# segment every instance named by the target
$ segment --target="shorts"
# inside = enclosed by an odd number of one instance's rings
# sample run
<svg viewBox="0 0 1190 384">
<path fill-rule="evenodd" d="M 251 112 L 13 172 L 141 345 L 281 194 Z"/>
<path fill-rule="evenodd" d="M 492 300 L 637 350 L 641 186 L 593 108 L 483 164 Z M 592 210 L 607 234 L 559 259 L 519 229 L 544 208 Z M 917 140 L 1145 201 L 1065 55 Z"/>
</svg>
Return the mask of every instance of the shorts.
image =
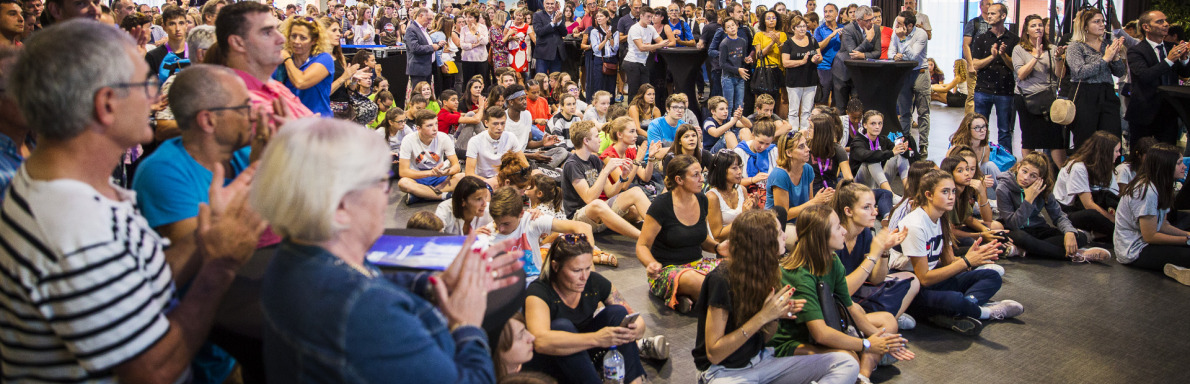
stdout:
<svg viewBox="0 0 1190 384">
<path fill-rule="evenodd" d="M 435 187 L 444 183 L 449 180 L 449 176 L 446 175 L 442 176 L 434 176 L 417 179 L 414 179 L 417 183 L 431 187 Z"/>
<path fill-rule="evenodd" d="M 716 259 L 700 259 L 686 264 L 665 266 L 660 272 L 657 279 L 650 279 L 649 281 L 651 294 L 664 300 L 667 306 L 673 309 L 677 303 L 677 286 L 681 275 L 688 272 L 694 272 L 705 276 L 717 267 L 722 259 L 714 258 Z"/>
<path fill-rule="evenodd" d="M 587 214 L 588 204 L 574 213 L 572 220 L 589 224 L 592 228 L 592 232 L 595 233 L 601 232 L 607 229 L 606 223 L 600 222 L 596 222 L 598 219 L 592 216 L 590 218 Z M 622 207 L 618 209 L 615 205 L 615 202 L 619 195 L 617 195 L 605 201 L 609 208 L 619 217 L 624 217 L 628 212 L 626 208 Z"/>
</svg>

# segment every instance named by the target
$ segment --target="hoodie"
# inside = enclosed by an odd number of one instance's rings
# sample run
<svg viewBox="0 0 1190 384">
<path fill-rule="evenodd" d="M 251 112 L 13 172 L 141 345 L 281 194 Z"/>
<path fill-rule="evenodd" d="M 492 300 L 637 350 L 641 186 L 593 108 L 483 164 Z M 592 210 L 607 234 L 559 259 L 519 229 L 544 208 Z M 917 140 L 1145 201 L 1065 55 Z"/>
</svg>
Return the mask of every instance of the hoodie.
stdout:
<svg viewBox="0 0 1190 384">
<path fill-rule="evenodd" d="M 1015 172 L 1003 172 L 997 178 L 996 194 L 1000 221 L 1010 230 L 1047 225 L 1041 214 L 1043 209 L 1048 212 L 1051 219 L 1060 231 L 1068 233 L 1076 230 L 1051 194 L 1043 194 L 1034 199 L 1032 204 L 1024 204 L 1023 188 L 1017 182 Z"/>
</svg>

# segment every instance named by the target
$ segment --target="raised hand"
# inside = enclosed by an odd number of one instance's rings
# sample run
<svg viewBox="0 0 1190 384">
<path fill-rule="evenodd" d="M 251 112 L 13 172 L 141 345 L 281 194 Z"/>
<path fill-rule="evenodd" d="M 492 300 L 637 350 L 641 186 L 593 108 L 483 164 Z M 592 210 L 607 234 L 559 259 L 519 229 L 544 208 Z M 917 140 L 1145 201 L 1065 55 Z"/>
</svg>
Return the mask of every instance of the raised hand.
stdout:
<svg viewBox="0 0 1190 384">
<path fill-rule="evenodd" d="M 894 247 L 902 243 L 908 235 L 908 229 L 903 227 L 896 230 L 889 230 L 888 228 L 884 228 L 872 239 L 872 249 L 875 250 L 879 249 L 885 251 Z"/>
<path fill-rule="evenodd" d="M 1033 184 L 1028 187 L 1024 188 L 1024 201 L 1031 203 L 1041 194 L 1045 187 L 1043 180 L 1036 180 Z"/>
<path fill-rule="evenodd" d="M 247 201 L 257 164 L 254 163 L 238 175 L 231 183 L 224 186 L 224 170 L 222 164 L 216 164 L 208 193 L 210 203 L 201 203 L 199 207 L 198 224 L 196 239 L 200 253 L 209 261 L 224 263 L 233 270 L 244 264 L 251 256 L 266 225 L 256 212 L 252 210 Z"/>
<path fill-rule="evenodd" d="M 790 299 L 795 290 L 791 285 L 785 285 L 779 290 L 771 290 L 770 294 L 765 299 L 761 309 L 757 314 L 765 324 L 783 318 L 793 318 L 795 313 L 800 311 L 800 307 L 795 311 L 795 305 L 794 301 Z"/>
</svg>

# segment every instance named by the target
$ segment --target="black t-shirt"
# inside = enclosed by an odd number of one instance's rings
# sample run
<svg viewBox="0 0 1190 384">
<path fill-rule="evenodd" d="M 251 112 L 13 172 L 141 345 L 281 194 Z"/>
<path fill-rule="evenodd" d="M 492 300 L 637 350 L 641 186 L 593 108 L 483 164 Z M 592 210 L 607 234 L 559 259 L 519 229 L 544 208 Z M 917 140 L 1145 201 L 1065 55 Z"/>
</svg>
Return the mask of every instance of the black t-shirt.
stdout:
<svg viewBox="0 0 1190 384">
<path fill-rule="evenodd" d="M 785 87 L 796 88 L 818 86 L 819 82 L 817 71 L 817 65 L 812 62 L 808 62 L 807 64 L 792 68 L 786 68 L 785 73 Z M 808 54 L 816 51 L 818 44 L 812 36 L 807 36 L 808 40 L 808 44 L 804 47 L 800 46 L 794 42 L 792 37 L 787 39 L 781 48 L 781 54 L 790 54 L 790 60 L 801 60 Z"/>
<path fill-rule="evenodd" d="M 588 188 L 594 185 L 604 165 L 597 155 L 591 154 L 586 160 L 579 158 L 575 153 L 571 152 L 565 161 L 562 168 L 563 177 L 561 189 L 562 189 L 563 207 L 567 217 L 572 219 L 575 212 L 587 205 L 572 184 L 576 180 L 586 180 Z"/>
<path fill-rule="evenodd" d="M 721 27 L 717 22 L 710 22 L 703 25 L 701 33 L 699 38 L 701 43 L 703 44 L 703 50 L 708 51 L 710 47 L 710 44 L 715 34 Z M 706 61 L 710 65 L 712 70 L 721 68 L 717 58 L 708 57 Z"/>
<path fill-rule="evenodd" d="M 560 318 L 569 320 L 579 329 L 584 329 L 593 318 L 598 305 L 606 300 L 611 295 L 612 283 L 597 272 L 591 272 L 580 298 L 578 304 L 575 308 L 571 308 L 564 304 L 557 292 L 546 279 L 540 278 L 530 283 L 527 289 L 527 295 L 537 297 L 543 300 L 549 308 L 551 321 Z"/>
<path fill-rule="evenodd" d="M 977 69 L 977 78 L 975 91 L 997 95 L 1014 95 L 1016 75 L 1011 62 L 1006 63 L 1002 58 L 996 57 L 988 65 L 981 69 Z M 972 59 L 981 59 L 990 55 L 992 46 L 1001 42 L 1003 55 L 1011 56 L 1011 53 L 1020 40 L 1018 36 L 1006 30 L 1003 35 L 998 37 L 989 29 L 988 31 L 973 38 L 971 46 Z"/>
<path fill-rule="evenodd" d="M 724 331 L 724 335 L 732 332 L 749 319 L 735 319 L 733 315 L 733 305 L 730 286 L 727 276 L 728 264 L 724 263 L 706 275 L 700 294 L 695 306 L 696 315 L 698 319 L 696 346 L 691 352 L 697 368 L 702 371 L 707 370 L 712 364 L 707 357 L 706 348 L 707 343 L 705 331 L 708 307 L 713 307 L 726 310 L 729 314 Z M 757 332 L 718 364 L 727 368 L 742 368 L 747 366 L 752 357 L 756 356 L 765 346 L 765 340 L 761 333 Z"/>
<path fill-rule="evenodd" d="M 344 102 L 342 103 L 350 102 L 350 98 L 347 92 L 347 87 L 344 83 L 339 89 L 330 94 L 329 100 L 333 102 Z M 334 62 L 334 74 L 342 74 L 346 71 L 340 60 L 336 59 Z"/>
<path fill-rule="evenodd" d="M 706 222 L 708 201 L 705 195 L 700 193 L 696 195 L 700 210 L 698 222 L 691 226 L 686 225 L 679 221 L 675 214 L 672 192 L 666 192 L 655 199 L 649 208 L 647 214 L 659 223 L 660 230 L 655 239 L 650 250 L 655 260 L 665 266 L 686 264 L 702 258 L 701 244 L 708 237 L 708 228 Z"/>
<path fill-rule="evenodd" d="M 832 188 L 836 188 L 840 178 L 840 165 L 848 161 L 848 155 L 844 148 L 840 145 L 836 144 L 835 153 L 833 159 L 821 158 L 811 152 L 811 165 L 814 172 L 814 177 L 812 186 L 812 190 L 816 192 L 827 186 Z"/>
</svg>

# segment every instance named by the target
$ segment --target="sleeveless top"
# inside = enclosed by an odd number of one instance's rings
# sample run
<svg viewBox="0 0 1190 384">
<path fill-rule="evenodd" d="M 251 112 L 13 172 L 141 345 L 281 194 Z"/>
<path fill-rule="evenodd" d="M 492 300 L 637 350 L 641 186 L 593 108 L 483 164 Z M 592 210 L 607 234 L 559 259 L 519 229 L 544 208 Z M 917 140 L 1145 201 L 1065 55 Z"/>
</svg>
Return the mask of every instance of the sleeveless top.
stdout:
<svg viewBox="0 0 1190 384">
<path fill-rule="evenodd" d="M 718 198 L 722 216 L 721 224 L 726 225 L 731 224 L 738 215 L 742 213 L 743 204 L 745 199 L 745 194 L 742 186 L 736 185 L 737 202 L 737 206 L 734 208 L 729 207 L 723 197 L 716 188 L 708 188 L 706 193 L 709 194 L 714 193 Z"/>
</svg>

